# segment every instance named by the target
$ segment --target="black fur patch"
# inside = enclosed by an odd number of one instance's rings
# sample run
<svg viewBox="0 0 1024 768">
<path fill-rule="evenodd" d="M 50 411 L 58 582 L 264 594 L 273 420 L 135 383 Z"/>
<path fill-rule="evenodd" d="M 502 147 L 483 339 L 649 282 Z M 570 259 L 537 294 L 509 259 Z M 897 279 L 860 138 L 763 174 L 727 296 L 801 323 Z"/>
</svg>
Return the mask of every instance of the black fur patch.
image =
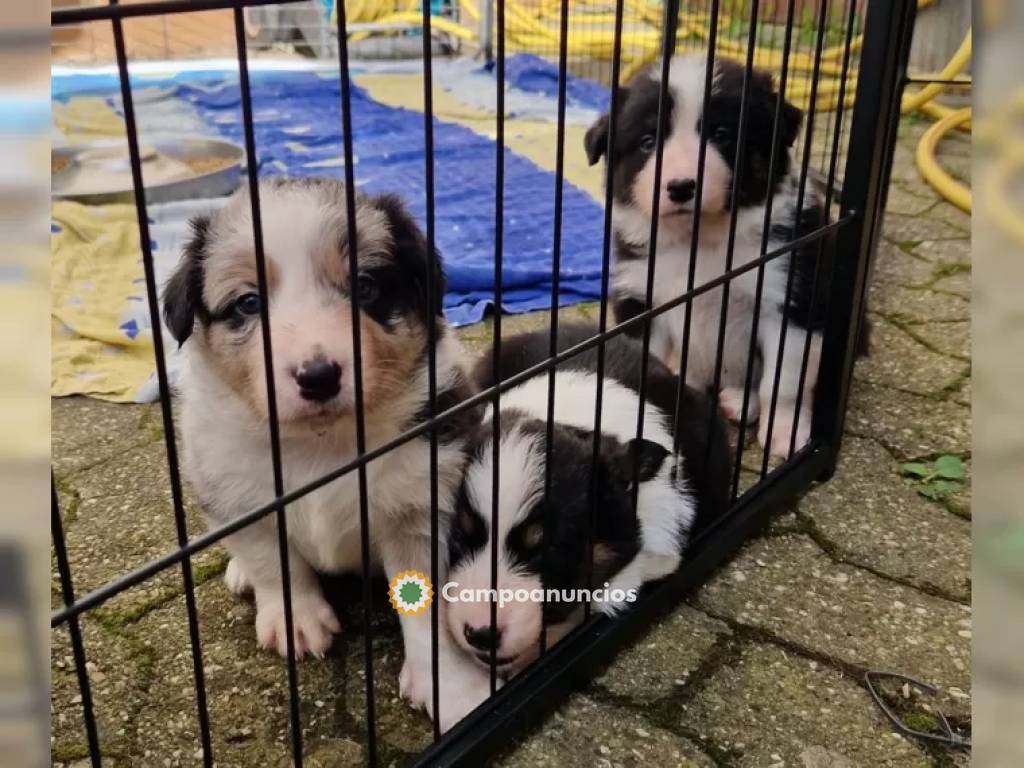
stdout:
<svg viewBox="0 0 1024 768">
<path fill-rule="evenodd" d="M 619 325 L 635 317 L 643 312 L 647 309 L 645 301 L 631 296 L 626 296 L 620 297 L 617 295 L 613 304 L 613 310 L 616 321 Z M 625 330 L 626 335 L 636 339 L 642 338 L 644 323 L 639 323 Z"/>
<path fill-rule="evenodd" d="M 485 406 L 481 404 L 469 408 L 443 421 L 436 429 L 439 444 L 449 444 L 472 434 L 481 421 Z M 439 392 L 436 399 L 436 413 L 441 413 L 461 403 L 475 394 L 477 390 L 460 371 L 451 386 Z M 412 420 L 409 426 L 413 427 L 430 419 L 429 403 L 425 402 Z"/>
<path fill-rule="evenodd" d="M 203 300 L 204 266 L 210 222 L 209 216 L 197 216 L 190 221 L 191 235 L 185 246 L 182 258 L 164 287 L 162 297 L 164 318 L 175 339 L 182 345 L 192 334 L 196 318 L 207 326 L 211 320 L 211 315 Z"/>
<path fill-rule="evenodd" d="M 429 256 L 425 237 L 399 198 L 394 195 L 382 195 L 372 199 L 372 204 L 387 216 L 394 243 L 392 250 L 393 263 L 389 265 L 377 267 L 366 272 L 377 282 L 378 290 L 375 299 L 363 305 L 363 310 L 386 329 L 392 326 L 393 318 L 413 313 L 425 327 L 443 317 L 443 300 L 446 284 L 441 255 L 435 249 L 433 265 Z M 429 275 L 433 269 L 433 302 L 434 318 L 430 317 L 430 302 L 428 298 Z"/>
<path fill-rule="evenodd" d="M 738 208 L 763 203 L 787 175 L 790 167 L 789 149 L 796 140 L 802 118 L 801 110 L 783 101 L 775 163 L 771 169 L 771 158 L 778 93 L 774 90 L 771 74 L 754 70 L 746 84 L 747 102 L 744 154 L 738 167 L 741 107 L 744 89 L 745 67 L 729 60 L 721 60 L 716 63 L 715 85 L 705 114 L 694 128 L 698 135 L 703 128 L 710 144 L 715 146 L 734 173 L 739 168 L 740 178 L 734 176 L 727 200 L 731 207 L 734 189 Z"/>
<path fill-rule="evenodd" d="M 811 243 L 790 252 L 782 261 L 786 269 L 792 269 L 792 282 L 788 296 L 787 311 L 789 321 L 798 327 L 821 331 L 825 323 L 826 291 L 831 287 L 835 247 L 834 238 L 826 237 L 823 241 Z M 825 213 L 816 203 L 803 210 L 800 216 L 786 223 L 777 222 L 772 225 L 770 233 L 773 240 L 788 243 L 820 229 L 828 223 Z"/>
<path fill-rule="evenodd" d="M 621 203 L 628 204 L 633 203 L 631 187 L 636 176 L 646 164 L 655 149 L 645 149 L 645 137 L 655 137 L 657 130 L 658 103 L 661 85 L 645 73 L 640 73 L 629 82 L 628 86 L 622 88 L 619 99 L 619 113 L 616 119 L 615 142 L 609 164 L 608 176 L 613 186 L 613 196 Z M 609 128 L 609 118 L 605 114 L 585 134 L 585 147 L 588 159 L 592 166 L 607 152 Z M 671 126 L 671 116 L 675 103 L 674 96 L 670 87 L 666 94 L 663 130 L 663 137 L 667 139 Z"/>
<path fill-rule="evenodd" d="M 591 474 L 593 434 L 556 424 L 552 434 L 550 494 L 536 503 L 517 524 L 510 529 L 501 545 L 511 564 L 519 570 L 540 576 L 543 588 L 567 590 L 587 588 L 587 540 L 593 514 L 595 526 L 589 542 L 594 551 L 591 586 L 599 587 L 629 562 L 640 549 L 640 530 L 632 505 L 625 469 L 633 457 L 625 446 L 602 441 L 603 449 L 595 477 Z M 489 539 L 489 510 L 473 509 L 464 490 L 459 495 L 449 548 L 451 567 L 482 551 Z M 547 444 L 545 422 L 503 412 L 502 434 L 515 430 L 532 437 L 542 452 Z M 566 620 L 575 608 L 573 603 L 557 601 L 544 604 L 544 613 L 548 620 L 554 622 Z M 476 458 L 491 449 L 491 430 L 484 428 L 474 448 Z M 596 509 L 592 509 L 590 490 L 595 479 L 597 484 Z"/>
<path fill-rule="evenodd" d="M 680 395 L 679 433 L 676 437 L 684 463 L 685 472 L 695 496 L 697 511 L 694 530 L 699 530 L 728 511 L 731 468 L 725 419 L 718 413 L 716 401 L 706 393 L 684 386 Z M 546 329 L 506 339 L 502 344 L 499 368 L 501 379 L 507 378 L 548 359 L 549 337 Z M 607 340 L 605 347 L 605 375 L 639 392 L 642 355 L 642 345 L 636 340 L 620 335 Z M 670 425 L 675 423 L 678 377 L 652 355 L 649 359 L 646 389 L 647 401 L 668 415 Z M 568 323 L 559 326 L 557 351 L 564 351 L 595 336 L 598 328 L 588 324 Z M 565 361 L 559 369 L 595 371 L 597 363 L 597 348 L 591 348 Z M 474 367 L 473 378 L 481 389 L 494 385 L 492 357 L 487 353 Z"/>
</svg>

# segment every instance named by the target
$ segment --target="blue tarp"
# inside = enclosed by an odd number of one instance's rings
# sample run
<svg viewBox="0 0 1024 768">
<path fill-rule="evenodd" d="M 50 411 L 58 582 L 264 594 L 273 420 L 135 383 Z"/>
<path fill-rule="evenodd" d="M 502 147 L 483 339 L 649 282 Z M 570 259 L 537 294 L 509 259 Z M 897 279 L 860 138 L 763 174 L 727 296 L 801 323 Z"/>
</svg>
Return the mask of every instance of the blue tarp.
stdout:
<svg viewBox="0 0 1024 768">
<path fill-rule="evenodd" d="M 434 135 L 436 238 L 450 280 L 444 306 L 450 321 L 457 325 L 481 320 L 494 295 L 495 180 L 496 142 L 464 127 L 434 119 Z M 251 78 L 256 140 L 261 175 L 323 176 L 343 176 L 340 89 L 337 74 L 310 72 L 260 72 Z M 504 155 L 503 310 L 518 313 L 550 306 L 553 234 L 554 175 L 505 148 Z M 409 110 L 382 105 L 357 86 L 351 89 L 356 186 L 368 193 L 398 192 L 422 225 L 425 217 L 423 114 Z M 566 181 L 563 199 L 560 306 L 599 298 L 603 215 L 598 203 Z M 237 76 L 191 74 L 165 81 L 168 97 L 191 103 L 206 124 L 226 138 L 244 143 Z M 55 98 L 82 91 L 81 83 L 70 77 L 63 91 L 59 78 L 54 78 Z M 116 88 L 98 90 L 113 96 Z M 95 80 L 87 90 L 97 91 Z"/>
</svg>

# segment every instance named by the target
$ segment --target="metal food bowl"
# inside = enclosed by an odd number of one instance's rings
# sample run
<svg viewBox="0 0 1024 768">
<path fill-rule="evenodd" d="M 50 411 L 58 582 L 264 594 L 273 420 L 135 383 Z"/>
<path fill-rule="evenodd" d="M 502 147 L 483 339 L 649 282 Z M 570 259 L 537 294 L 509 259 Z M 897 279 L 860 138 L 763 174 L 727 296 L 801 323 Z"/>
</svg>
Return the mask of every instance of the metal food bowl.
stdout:
<svg viewBox="0 0 1024 768">
<path fill-rule="evenodd" d="M 223 196 L 232 193 L 239 185 L 241 168 L 245 153 L 242 146 L 220 139 L 183 137 L 154 139 L 139 145 L 146 202 L 153 203 Z M 117 139 L 52 148 L 52 197 L 59 199 L 69 199 L 91 204 L 130 202 L 134 199 L 127 141 Z"/>
</svg>

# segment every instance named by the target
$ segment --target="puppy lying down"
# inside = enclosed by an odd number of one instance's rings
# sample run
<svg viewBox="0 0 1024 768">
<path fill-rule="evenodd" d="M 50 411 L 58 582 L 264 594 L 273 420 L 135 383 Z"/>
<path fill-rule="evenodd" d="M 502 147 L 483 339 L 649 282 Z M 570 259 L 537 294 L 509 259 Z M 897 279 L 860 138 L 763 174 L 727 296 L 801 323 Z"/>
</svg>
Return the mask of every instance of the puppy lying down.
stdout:
<svg viewBox="0 0 1024 768">
<path fill-rule="evenodd" d="M 358 279 L 350 281 L 344 185 L 331 180 L 303 179 L 260 183 L 277 413 L 286 493 L 318 479 L 356 458 L 352 296 L 360 316 L 366 444 L 371 451 L 425 419 L 428 397 L 427 349 L 430 324 L 435 327 L 439 403 L 454 404 L 472 391 L 460 364 L 461 350 L 441 314 L 444 280 L 439 258 L 431 265 L 423 236 L 396 197 L 356 195 Z M 212 525 L 217 527 L 273 500 L 274 490 L 268 423 L 268 407 L 249 195 L 242 189 L 218 212 L 192 221 L 193 235 L 164 293 L 165 321 L 186 352 L 187 364 L 180 386 L 184 470 Z M 320 589 L 316 574 L 360 570 L 359 481 L 352 471 L 288 505 L 287 523 L 296 654 L 322 656 L 341 627 Z M 430 571 L 429 443 L 421 436 L 367 464 L 370 545 L 373 564 L 390 578 L 404 570 Z M 232 557 L 225 578 L 233 592 L 252 591 L 256 606 L 256 637 L 261 646 L 286 653 L 286 636 L 276 518 L 272 514 L 224 539 Z M 459 652 L 444 632 L 439 633 L 440 699 L 439 726 L 445 730 L 489 695 L 489 677 Z M 400 617 L 406 657 L 400 675 L 400 693 L 417 705 L 432 708 L 430 611 Z M 469 411 L 466 423 L 449 423 L 441 430 L 438 455 L 441 536 L 445 536 L 465 457 L 464 438 L 480 415 Z M 428 308 L 428 270 L 433 268 L 433 315 Z"/>
<path fill-rule="evenodd" d="M 644 583 L 670 575 L 678 566 L 690 535 L 728 509 L 729 458 L 724 421 L 707 395 L 683 389 L 679 423 L 680 457 L 673 459 L 676 377 L 656 359 L 650 358 L 643 439 L 635 440 L 639 401 L 641 345 L 634 340 L 618 336 L 607 342 L 601 430 L 601 453 L 597 471 L 596 527 L 589 540 L 594 577 L 587 583 L 592 448 L 597 378 L 597 349 L 578 355 L 559 366 L 556 374 L 555 425 L 552 437 L 550 495 L 544 494 L 548 376 L 544 372 L 501 394 L 498 518 L 498 589 L 526 591 L 607 588 L 592 607 L 605 614 L 617 613 Z M 457 643 L 483 666 L 489 666 L 494 645 L 498 670 L 504 677 L 518 672 L 538 655 L 543 613 L 547 619 L 548 645 L 565 635 L 581 619 L 583 602 L 577 590 L 572 599 L 546 602 L 515 600 L 498 604 L 496 629 L 491 633 L 491 600 L 456 600 L 447 606 L 448 627 Z M 458 598 L 491 588 L 493 433 L 490 409 L 470 450 L 470 458 L 458 496 L 450 541 L 449 594 Z M 499 374 L 505 379 L 548 358 L 548 331 L 511 338 L 502 345 Z M 559 350 L 564 350 L 594 335 L 592 327 L 560 327 Z M 474 377 L 481 388 L 493 385 L 493 359 L 489 355 L 478 364 Z M 634 514 L 631 493 L 635 466 L 639 471 L 638 505 Z M 552 538 L 544 537 L 547 515 Z"/>
</svg>

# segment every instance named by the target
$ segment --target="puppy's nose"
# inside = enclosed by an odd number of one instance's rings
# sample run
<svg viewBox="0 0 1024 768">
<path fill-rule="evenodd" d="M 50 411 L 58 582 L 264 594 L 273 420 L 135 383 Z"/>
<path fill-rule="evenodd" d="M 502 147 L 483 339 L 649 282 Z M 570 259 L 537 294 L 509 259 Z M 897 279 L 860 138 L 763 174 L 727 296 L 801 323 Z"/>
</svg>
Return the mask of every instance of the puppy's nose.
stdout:
<svg viewBox="0 0 1024 768">
<path fill-rule="evenodd" d="M 668 181 L 667 186 L 668 194 L 671 201 L 679 204 L 683 204 L 690 201 L 694 197 L 696 188 L 696 182 L 692 179 L 675 179 Z"/>
<path fill-rule="evenodd" d="M 295 374 L 295 379 L 300 389 L 300 396 L 305 399 L 317 402 L 325 402 L 335 397 L 340 391 L 341 368 L 337 363 L 323 358 L 316 358 L 304 363 Z"/>
<path fill-rule="evenodd" d="M 489 651 L 492 646 L 492 632 L 489 624 L 481 627 L 476 627 L 466 624 L 464 627 L 464 636 L 468 644 L 475 649 L 482 651 Z M 493 634 L 494 640 L 493 645 L 500 645 L 502 632 L 500 628 L 496 628 Z"/>
</svg>

